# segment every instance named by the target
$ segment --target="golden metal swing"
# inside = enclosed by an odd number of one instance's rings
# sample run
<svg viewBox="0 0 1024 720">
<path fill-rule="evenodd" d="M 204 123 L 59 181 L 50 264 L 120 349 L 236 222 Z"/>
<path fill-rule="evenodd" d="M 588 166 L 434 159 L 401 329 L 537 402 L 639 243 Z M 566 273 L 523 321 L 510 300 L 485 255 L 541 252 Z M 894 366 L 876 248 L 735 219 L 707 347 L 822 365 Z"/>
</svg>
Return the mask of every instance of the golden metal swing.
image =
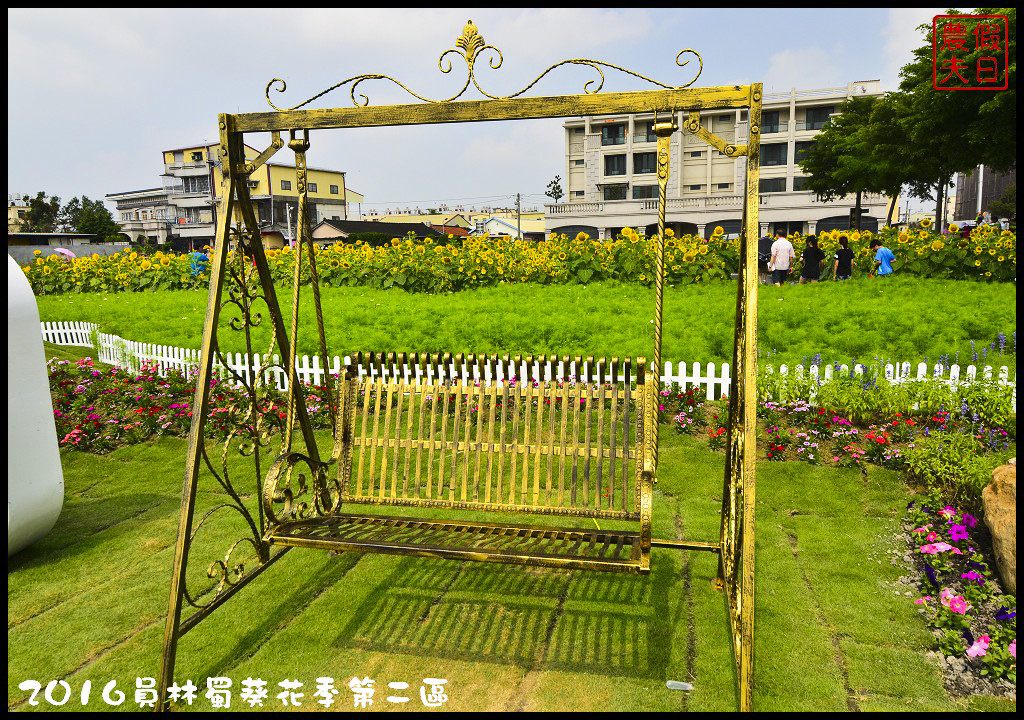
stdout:
<svg viewBox="0 0 1024 720">
<path fill-rule="evenodd" d="M 462 89 L 443 101 L 424 98 L 391 77 L 373 74 L 354 76 L 292 108 L 280 109 L 269 98 L 277 79 L 265 91 L 273 112 L 219 115 L 220 205 L 165 633 L 160 680 L 160 706 L 166 709 L 179 639 L 292 548 L 300 547 L 647 574 L 653 547 L 712 551 L 719 555 L 718 584 L 723 588 L 730 622 L 740 710 L 752 705 L 756 328 L 759 136 L 762 85 L 695 88 L 668 85 L 603 61 L 570 59 L 548 68 L 523 90 L 508 96 L 489 95 L 479 84 L 473 66 L 484 50 L 502 59 L 471 22 L 439 62 L 443 72 L 451 72 L 450 52 L 465 59 L 468 74 Z M 307 209 L 306 157 L 311 129 L 404 125 L 655 112 L 659 191 L 653 361 L 586 358 L 586 382 L 565 382 L 583 367 L 583 358 L 356 353 L 334 378 L 330 374 L 314 248 Z M 657 482 L 665 214 L 670 139 L 680 112 L 688 113 L 682 127 L 731 157 L 747 156 L 733 363 L 735 384 L 731 394 L 719 542 L 658 540 L 651 533 L 652 490 Z M 284 144 L 283 131 L 294 154 L 299 208 L 290 325 L 283 316 L 246 181 Z M 322 455 L 307 410 L 309 390 L 300 383 L 296 354 L 303 269 L 308 267 L 333 441 L 329 456 Z M 195 536 L 219 514 L 236 518 L 248 531 L 208 566 L 205 584 L 188 583 L 189 560 Z M 219 376 L 240 384 L 247 402 L 223 445 L 219 464 L 208 453 L 211 389 Z M 600 74 L 600 84 L 582 95 L 520 97 L 550 71 L 564 64 L 588 65 Z M 749 143 L 728 144 L 699 125 L 700 109 L 748 108 Z M 397 84 L 424 104 L 373 106 L 355 88 L 373 78 Z M 245 334 L 245 364 L 232 363 L 218 342 L 221 310 L 229 306 L 237 313 L 230 330 Z M 661 87 L 657 90 L 600 94 L 604 68 L 619 70 Z M 194 522 L 200 473 L 214 477 L 226 499 Z M 353 109 L 301 109 L 323 94 L 349 83 Z M 265 355 L 254 353 L 252 329 L 261 322 L 264 306 L 274 338 Z M 266 391 L 282 374 L 288 383 L 287 411 L 282 423 Z M 271 133 L 272 144 L 254 158 L 245 156 L 245 133 Z M 228 457 L 251 457 L 252 476 L 239 480 Z M 571 521 L 597 517 L 625 527 L 600 531 Z M 282 449 L 268 469 L 261 466 L 261 449 L 279 441 Z M 458 101 L 471 82 L 487 100 Z M 497 512 L 501 522 L 483 522 L 466 516 L 479 511 Z M 524 522 L 554 517 L 555 525 Z"/>
</svg>

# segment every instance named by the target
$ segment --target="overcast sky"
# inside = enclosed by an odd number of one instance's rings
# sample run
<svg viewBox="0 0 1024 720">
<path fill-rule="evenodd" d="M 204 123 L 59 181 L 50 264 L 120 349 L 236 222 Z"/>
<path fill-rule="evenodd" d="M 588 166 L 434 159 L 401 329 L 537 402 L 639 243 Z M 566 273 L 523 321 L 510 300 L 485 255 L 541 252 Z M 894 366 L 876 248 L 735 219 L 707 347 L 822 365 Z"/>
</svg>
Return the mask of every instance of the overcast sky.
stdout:
<svg viewBox="0 0 1024 720">
<path fill-rule="evenodd" d="M 106 194 L 161 186 L 162 150 L 217 140 L 216 119 L 219 112 L 266 112 L 265 86 L 275 76 L 287 81 L 287 92 L 271 94 L 278 106 L 291 107 L 345 79 L 363 73 L 389 74 L 425 98 L 442 99 L 453 95 L 465 80 L 465 66 L 455 55 L 453 72 L 444 75 L 437 66 L 440 54 L 454 45 L 468 19 L 472 19 L 486 42 L 503 52 L 503 66 L 492 71 L 484 54 L 475 66 L 481 86 L 494 95 L 519 91 L 550 65 L 569 58 L 588 58 L 616 64 L 669 84 L 683 84 L 693 77 L 690 69 L 675 66 L 676 53 L 690 46 L 701 53 L 705 66 L 696 86 L 764 82 L 766 92 L 843 86 L 849 81 L 880 79 L 884 90 L 897 88 L 898 72 L 924 38 L 915 28 L 945 10 L 920 9 L 537 9 L 86 10 L 61 8 L 8 10 L 8 192 L 103 198 Z M 366 197 L 362 210 L 436 205 L 511 206 L 518 191 L 525 207 L 542 207 L 547 182 L 564 172 L 564 145 L 560 119 L 464 125 L 313 131 L 308 165 L 346 171 L 348 186 Z M 534 95 L 578 94 L 596 72 L 563 65 L 528 91 Z M 371 79 L 358 87 L 374 105 L 419 102 L 390 82 Z M 653 89 L 648 83 L 607 69 L 604 92 Z M 351 107 L 347 85 L 306 107 Z M 291 163 L 295 157 L 285 146 L 274 161 Z M 269 134 L 249 142 L 260 149 L 269 144 Z M 472 86 L 460 99 L 482 99 Z"/>
</svg>

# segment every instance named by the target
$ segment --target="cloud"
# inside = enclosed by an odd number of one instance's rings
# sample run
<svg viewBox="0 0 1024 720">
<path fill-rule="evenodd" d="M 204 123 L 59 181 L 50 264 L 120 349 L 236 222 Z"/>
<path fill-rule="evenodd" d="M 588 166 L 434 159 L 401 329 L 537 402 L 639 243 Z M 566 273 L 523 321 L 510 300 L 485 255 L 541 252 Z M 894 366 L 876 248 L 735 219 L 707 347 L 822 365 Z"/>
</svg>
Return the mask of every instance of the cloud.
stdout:
<svg viewBox="0 0 1024 720">
<path fill-rule="evenodd" d="M 801 89 L 845 86 L 852 78 L 844 77 L 842 71 L 832 62 L 832 57 L 841 53 L 841 46 L 827 51 L 816 45 L 810 45 L 806 47 L 787 49 L 773 55 L 769 59 L 769 67 L 764 76 L 764 85 L 767 92 L 780 92 L 794 87 Z"/>
<path fill-rule="evenodd" d="M 926 36 L 916 28 L 922 24 L 931 24 L 934 15 L 946 14 L 946 10 L 937 8 L 891 8 L 888 12 L 888 20 L 880 30 L 884 43 L 881 59 L 883 70 L 881 79 L 883 90 L 897 90 L 900 81 L 899 70 L 913 59 L 913 50 L 926 42 Z"/>
</svg>

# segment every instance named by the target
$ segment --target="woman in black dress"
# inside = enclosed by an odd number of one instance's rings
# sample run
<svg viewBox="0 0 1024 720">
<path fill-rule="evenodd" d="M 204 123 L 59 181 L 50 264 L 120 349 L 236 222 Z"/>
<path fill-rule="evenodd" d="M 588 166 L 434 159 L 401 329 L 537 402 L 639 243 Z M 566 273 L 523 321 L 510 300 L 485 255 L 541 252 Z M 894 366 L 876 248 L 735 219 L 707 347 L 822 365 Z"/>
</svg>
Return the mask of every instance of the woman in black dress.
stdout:
<svg viewBox="0 0 1024 720">
<path fill-rule="evenodd" d="M 824 252 L 819 249 L 817 239 L 813 236 L 806 237 L 806 246 L 802 254 L 802 260 L 803 264 L 799 283 L 803 284 L 808 282 L 815 283 L 819 281 L 821 271 L 825 258 Z"/>
<path fill-rule="evenodd" d="M 852 267 L 854 256 L 854 252 L 848 248 L 848 238 L 844 236 L 839 237 L 840 248 L 834 256 L 835 260 L 834 267 L 834 275 L 836 280 L 848 280 L 852 275 Z"/>
</svg>

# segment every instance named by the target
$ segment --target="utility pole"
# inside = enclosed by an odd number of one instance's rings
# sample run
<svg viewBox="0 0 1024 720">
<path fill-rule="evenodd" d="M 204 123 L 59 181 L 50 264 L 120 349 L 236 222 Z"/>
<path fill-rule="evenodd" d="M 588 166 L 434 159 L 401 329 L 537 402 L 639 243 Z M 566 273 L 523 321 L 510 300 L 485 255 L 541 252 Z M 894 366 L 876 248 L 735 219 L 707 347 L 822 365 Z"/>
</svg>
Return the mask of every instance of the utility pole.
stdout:
<svg viewBox="0 0 1024 720">
<path fill-rule="evenodd" d="M 290 215 L 290 204 L 286 202 L 286 221 L 288 233 L 289 246 L 294 247 L 294 241 L 293 237 L 292 230 Z"/>
<path fill-rule="evenodd" d="M 517 222 L 517 227 L 518 239 L 522 240 L 521 223 L 520 200 L 520 195 L 518 192 L 516 198 Z"/>
</svg>

